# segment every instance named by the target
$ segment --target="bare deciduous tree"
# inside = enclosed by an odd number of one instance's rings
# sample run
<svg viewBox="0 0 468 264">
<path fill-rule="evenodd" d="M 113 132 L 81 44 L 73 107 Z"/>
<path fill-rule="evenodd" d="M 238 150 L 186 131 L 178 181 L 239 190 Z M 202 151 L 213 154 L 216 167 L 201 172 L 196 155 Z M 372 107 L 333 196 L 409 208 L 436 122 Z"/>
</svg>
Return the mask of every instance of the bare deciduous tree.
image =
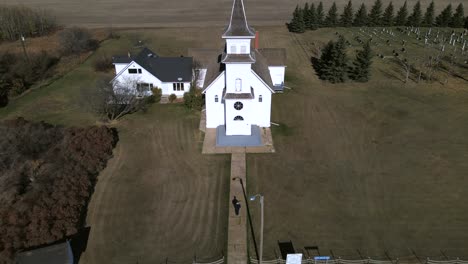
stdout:
<svg viewBox="0 0 468 264">
<path fill-rule="evenodd" d="M 154 98 L 151 94 L 148 87 L 143 87 L 139 79 L 137 78 L 125 78 L 121 81 L 115 81 L 111 82 L 106 77 L 97 81 L 96 87 L 82 89 L 82 103 L 88 110 L 101 116 L 108 121 L 117 120 L 125 115 L 146 109 L 149 104 L 154 102 Z"/>
</svg>

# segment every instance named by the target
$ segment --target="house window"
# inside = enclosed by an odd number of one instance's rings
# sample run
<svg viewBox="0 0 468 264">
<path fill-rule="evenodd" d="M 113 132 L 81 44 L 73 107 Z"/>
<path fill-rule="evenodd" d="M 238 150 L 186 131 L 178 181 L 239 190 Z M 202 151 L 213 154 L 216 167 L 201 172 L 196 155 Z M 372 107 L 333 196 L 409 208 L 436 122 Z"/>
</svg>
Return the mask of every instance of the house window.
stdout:
<svg viewBox="0 0 468 264">
<path fill-rule="evenodd" d="M 173 91 L 184 91 L 184 83 L 173 83 Z"/>
<path fill-rule="evenodd" d="M 219 98 L 218 99 L 218 95 L 215 95 L 215 102 L 218 102 Z"/>
<path fill-rule="evenodd" d="M 234 119 L 234 121 L 244 121 L 244 118 L 241 116 L 236 116 Z"/>
<path fill-rule="evenodd" d="M 263 100 L 262 95 L 259 95 L 259 102 L 262 102 Z"/>
<path fill-rule="evenodd" d="M 139 93 L 149 92 L 153 87 L 153 84 L 151 83 L 137 83 L 137 87 L 136 88 Z"/>
<path fill-rule="evenodd" d="M 131 74 L 138 74 L 136 73 L 141 74 L 142 73 L 142 69 L 128 69 L 128 73 Z"/>
<path fill-rule="evenodd" d="M 247 49 L 246 46 L 241 46 L 241 52 L 242 54 L 246 54 L 247 53 Z"/>
<path fill-rule="evenodd" d="M 236 53 L 237 51 L 236 47 L 237 46 L 233 45 L 231 46 L 230 47 L 230 53 Z"/>
<path fill-rule="evenodd" d="M 238 77 L 235 81 L 235 91 L 238 92 L 242 91 L 242 80 L 239 78 Z"/>
</svg>

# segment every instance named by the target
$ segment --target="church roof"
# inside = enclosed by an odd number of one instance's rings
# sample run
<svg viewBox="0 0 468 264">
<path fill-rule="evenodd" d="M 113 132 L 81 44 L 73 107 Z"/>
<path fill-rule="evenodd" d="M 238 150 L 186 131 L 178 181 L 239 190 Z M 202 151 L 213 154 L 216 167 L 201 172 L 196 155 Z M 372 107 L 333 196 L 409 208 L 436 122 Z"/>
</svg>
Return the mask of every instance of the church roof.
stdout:
<svg viewBox="0 0 468 264">
<path fill-rule="evenodd" d="M 286 50 L 283 48 L 265 48 L 261 49 L 257 49 L 266 59 L 268 63 L 268 66 L 285 66 L 286 64 Z"/>
<path fill-rule="evenodd" d="M 222 36 L 223 38 L 238 37 L 242 37 L 253 38 L 255 37 L 255 33 L 254 29 L 249 26 L 247 22 L 243 0 L 233 0 L 233 4 L 230 21 L 228 26 Z"/>
<path fill-rule="evenodd" d="M 223 63 L 255 63 L 256 60 L 255 55 L 254 53 L 244 54 L 233 54 L 223 53 L 221 61 Z"/>
</svg>

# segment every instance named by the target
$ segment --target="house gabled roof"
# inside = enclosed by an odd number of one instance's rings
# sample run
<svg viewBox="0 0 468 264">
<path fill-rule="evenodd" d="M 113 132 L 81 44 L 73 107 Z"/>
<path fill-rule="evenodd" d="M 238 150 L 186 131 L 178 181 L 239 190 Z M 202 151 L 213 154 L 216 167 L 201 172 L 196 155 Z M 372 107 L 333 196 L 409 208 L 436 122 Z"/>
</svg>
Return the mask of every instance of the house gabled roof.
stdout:
<svg viewBox="0 0 468 264">
<path fill-rule="evenodd" d="M 234 38 L 238 37 L 249 38 L 254 38 L 256 34 L 254 29 L 249 26 L 247 22 L 243 0 L 233 0 L 233 6 L 232 8 L 230 22 L 222 36 L 224 38 Z"/>
<path fill-rule="evenodd" d="M 138 64 L 151 74 L 163 82 L 190 82 L 192 79 L 192 70 L 193 58 L 189 57 L 161 57 L 149 49 L 145 47 L 137 56 L 126 59 L 122 57 L 113 57 L 114 63 L 128 63 L 135 62 Z"/>
</svg>

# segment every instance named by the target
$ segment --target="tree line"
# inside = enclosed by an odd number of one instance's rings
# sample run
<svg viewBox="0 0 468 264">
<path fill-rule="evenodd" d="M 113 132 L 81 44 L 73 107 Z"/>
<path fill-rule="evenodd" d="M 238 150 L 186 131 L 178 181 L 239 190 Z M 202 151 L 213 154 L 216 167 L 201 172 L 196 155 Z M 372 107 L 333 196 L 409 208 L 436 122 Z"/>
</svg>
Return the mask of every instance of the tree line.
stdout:
<svg viewBox="0 0 468 264">
<path fill-rule="evenodd" d="M 47 244 L 74 234 L 82 227 L 87 204 L 95 185 L 97 175 L 106 165 L 118 140 L 117 131 L 103 126 L 99 127 L 95 126 L 83 128 L 64 127 L 51 125 L 43 122 L 35 123 L 20 118 L 0 122 L 0 183 L 0 259 L 0 263 L 13 263 L 14 254 L 19 250 L 40 245 Z"/>
<path fill-rule="evenodd" d="M 459 28 L 468 27 L 468 16 L 465 17 L 463 4 L 461 3 L 453 10 L 452 4 L 448 4 L 436 17 L 435 10 L 435 6 L 433 0 L 427 7 L 424 14 L 420 1 L 415 4 L 410 12 L 406 1 L 397 11 L 395 7 L 391 1 L 384 9 L 381 0 L 375 0 L 369 12 L 364 2 L 360 5 L 356 12 L 355 11 L 351 0 L 350 0 L 344 8 L 341 14 L 338 13 L 338 9 L 335 1 L 325 15 L 323 3 L 319 1 L 318 5 L 306 3 L 303 8 L 296 6 L 292 19 L 287 25 L 290 32 L 302 33 L 308 30 L 314 30 L 323 27 L 335 27 L 339 26 L 346 27 L 379 26 L 411 26 L 418 27 L 422 26 L 429 27 L 434 26 Z"/>
<path fill-rule="evenodd" d="M 8 6 L 2 5 L 0 8 L 0 40 L 4 40 L 13 41 L 18 40 L 21 36 L 26 37 L 41 36 L 46 35 L 58 28 L 58 25 L 54 16 L 48 11 L 44 9 L 33 9 L 23 6 Z"/>
</svg>

